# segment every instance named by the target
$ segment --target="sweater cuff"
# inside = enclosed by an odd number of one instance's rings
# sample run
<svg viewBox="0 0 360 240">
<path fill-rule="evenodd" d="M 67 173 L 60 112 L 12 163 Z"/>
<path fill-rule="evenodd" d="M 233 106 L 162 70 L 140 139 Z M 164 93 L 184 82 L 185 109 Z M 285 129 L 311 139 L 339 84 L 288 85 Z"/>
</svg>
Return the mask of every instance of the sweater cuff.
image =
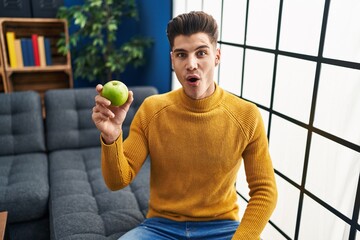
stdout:
<svg viewBox="0 0 360 240">
<path fill-rule="evenodd" d="M 113 146 L 120 141 L 122 141 L 122 132 L 121 132 L 117 139 L 112 143 L 110 144 L 106 144 L 103 139 L 101 135 L 100 133 L 100 140 L 102 147 L 111 147 Z"/>
</svg>

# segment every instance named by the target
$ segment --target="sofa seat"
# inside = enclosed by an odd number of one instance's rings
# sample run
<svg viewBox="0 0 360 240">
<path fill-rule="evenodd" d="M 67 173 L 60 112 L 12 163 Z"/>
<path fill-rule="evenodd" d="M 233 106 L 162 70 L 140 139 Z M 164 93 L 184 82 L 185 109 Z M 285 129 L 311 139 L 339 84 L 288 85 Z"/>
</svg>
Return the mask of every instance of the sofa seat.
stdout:
<svg viewBox="0 0 360 240">
<path fill-rule="evenodd" d="M 0 209 L 7 210 L 8 212 L 8 223 L 12 223 L 28 221 L 41 218 L 47 214 L 48 206 L 49 185 L 48 182 L 48 167 L 47 156 L 42 153 L 25 154 L 8 156 L 0 156 Z"/>
<path fill-rule="evenodd" d="M 49 154 L 50 168 L 50 183 L 51 187 L 50 194 L 51 217 L 54 239 L 73 239 L 74 235 L 78 239 L 117 239 L 126 232 L 138 225 L 145 218 L 144 214 L 147 210 L 147 203 L 143 204 L 148 201 L 149 164 L 147 163 L 137 179 L 128 187 L 120 191 L 110 191 L 106 186 L 102 177 L 100 161 L 100 147 L 96 147 L 78 150 L 69 150 L 57 151 Z"/>
</svg>

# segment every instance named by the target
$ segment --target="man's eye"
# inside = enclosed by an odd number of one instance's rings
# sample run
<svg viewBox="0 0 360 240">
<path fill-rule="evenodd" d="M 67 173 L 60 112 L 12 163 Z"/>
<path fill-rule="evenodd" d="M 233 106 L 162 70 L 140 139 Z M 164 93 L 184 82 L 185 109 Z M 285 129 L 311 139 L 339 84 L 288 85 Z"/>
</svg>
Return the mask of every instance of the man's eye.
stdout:
<svg viewBox="0 0 360 240">
<path fill-rule="evenodd" d="M 176 56 L 180 58 L 184 58 L 186 56 L 185 53 L 177 53 L 177 55 Z"/>
<path fill-rule="evenodd" d="M 200 51 L 196 54 L 199 56 L 205 56 L 206 55 L 206 51 Z"/>
</svg>

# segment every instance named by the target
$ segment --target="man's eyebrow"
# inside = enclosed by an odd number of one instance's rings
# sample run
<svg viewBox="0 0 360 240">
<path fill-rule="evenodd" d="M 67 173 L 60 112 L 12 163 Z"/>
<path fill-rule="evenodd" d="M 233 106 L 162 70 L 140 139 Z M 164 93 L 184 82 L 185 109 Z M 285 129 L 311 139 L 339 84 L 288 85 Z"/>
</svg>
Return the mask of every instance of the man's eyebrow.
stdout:
<svg viewBox="0 0 360 240">
<path fill-rule="evenodd" d="M 178 49 L 175 49 L 171 52 L 189 52 L 187 50 L 180 48 L 176 48 Z M 195 51 L 203 48 L 211 48 L 207 45 L 200 45 L 202 46 L 198 46 L 195 50 Z"/>
</svg>

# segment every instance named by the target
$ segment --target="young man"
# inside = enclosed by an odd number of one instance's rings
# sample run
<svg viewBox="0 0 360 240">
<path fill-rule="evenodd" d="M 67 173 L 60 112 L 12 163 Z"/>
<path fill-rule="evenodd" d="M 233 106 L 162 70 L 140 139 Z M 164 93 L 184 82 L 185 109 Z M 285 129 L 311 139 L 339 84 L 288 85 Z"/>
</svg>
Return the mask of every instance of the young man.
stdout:
<svg viewBox="0 0 360 240">
<path fill-rule="evenodd" d="M 208 240 L 235 239 L 247 240 L 258 239 L 276 205 L 277 193 L 272 164 L 268 149 L 268 143 L 261 116 L 256 106 L 224 91 L 214 81 L 214 71 L 220 60 L 221 53 L 217 46 L 218 30 L 216 22 L 211 16 L 203 12 L 190 12 L 176 17 L 168 23 L 167 34 L 171 48 L 171 59 L 173 68 L 183 88 L 165 94 L 152 96 L 145 100 L 133 120 L 128 138 L 122 142 L 122 124 L 133 98 L 131 91 L 128 102 L 123 107 L 110 107 L 110 102 L 99 95 L 96 98 L 96 105 L 93 109 L 93 120 L 101 132 L 102 146 L 102 166 L 104 178 L 108 187 L 113 190 L 121 189 L 129 184 L 139 171 L 149 153 L 151 158 L 151 172 L 149 210 L 146 221 L 120 238 L 124 240 L 171 239 L 204 239 Z M 246 176 L 250 190 L 250 199 L 243 217 L 239 224 L 237 197 L 235 186 L 238 171 L 242 161 L 245 167 Z M 100 93 L 103 87 L 99 84 L 96 89 Z"/>
</svg>

